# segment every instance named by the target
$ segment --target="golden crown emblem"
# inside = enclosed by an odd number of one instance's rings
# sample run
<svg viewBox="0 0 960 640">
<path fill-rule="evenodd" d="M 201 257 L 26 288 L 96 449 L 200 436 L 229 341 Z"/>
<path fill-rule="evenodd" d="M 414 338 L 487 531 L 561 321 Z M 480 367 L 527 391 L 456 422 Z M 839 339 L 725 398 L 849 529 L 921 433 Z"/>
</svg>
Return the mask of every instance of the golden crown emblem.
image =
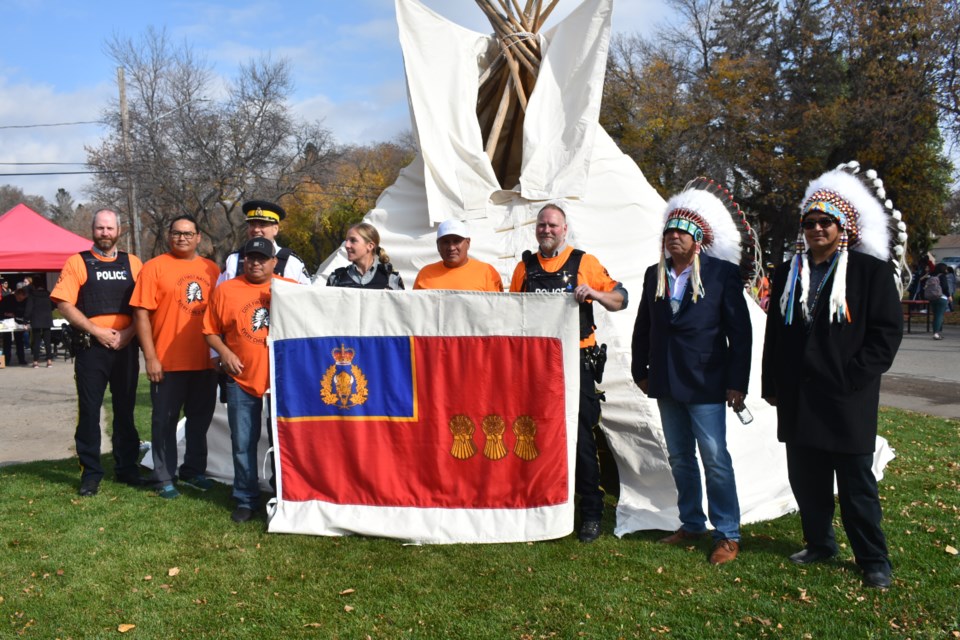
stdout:
<svg viewBox="0 0 960 640">
<path fill-rule="evenodd" d="M 321 398 L 325 404 L 333 405 L 342 410 L 346 410 L 365 403 L 368 398 L 369 392 L 367 379 L 359 366 L 352 364 L 356 354 L 354 349 L 347 347 L 342 343 L 340 347 L 332 350 L 331 355 L 336 363 L 329 366 L 321 380 L 320 391 Z"/>
<path fill-rule="evenodd" d="M 332 350 L 332 356 L 337 365 L 350 365 L 352 362 L 356 354 L 354 349 L 346 347 L 343 343 L 341 346 Z"/>
</svg>

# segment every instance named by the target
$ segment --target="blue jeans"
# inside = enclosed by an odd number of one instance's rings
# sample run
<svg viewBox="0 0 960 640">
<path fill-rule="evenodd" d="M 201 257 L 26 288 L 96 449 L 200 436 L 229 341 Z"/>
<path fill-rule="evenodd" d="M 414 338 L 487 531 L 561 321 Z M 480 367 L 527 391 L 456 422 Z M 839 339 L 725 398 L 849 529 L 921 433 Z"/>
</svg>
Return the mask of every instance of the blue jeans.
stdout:
<svg viewBox="0 0 960 640">
<path fill-rule="evenodd" d="M 232 495 L 238 506 L 256 510 L 259 504 L 260 493 L 257 464 L 258 444 L 260 437 L 263 411 L 265 404 L 263 398 L 253 396 L 242 389 L 232 378 L 227 378 L 226 387 L 228 421 L 231 433 L 234 472 L 233 489 Z"/>
<path fill-rule="evenodd" d="M 713 534 L 715 539 L 740 540 L 740 510 L 731 458 L 726 446 L 726 404 L 688 404 L 669 399 L 657 399 L 672 472 L 678 493 L 678 506 L 683 530 L 692 533 L 700 533 L 706 531 L 706 519 L 702 507 L 702 490 L 700 470 L 697 460 L 697 447 L 702 458 L 706 479 L 709 519 L 715 530 Z"/>
</svg>

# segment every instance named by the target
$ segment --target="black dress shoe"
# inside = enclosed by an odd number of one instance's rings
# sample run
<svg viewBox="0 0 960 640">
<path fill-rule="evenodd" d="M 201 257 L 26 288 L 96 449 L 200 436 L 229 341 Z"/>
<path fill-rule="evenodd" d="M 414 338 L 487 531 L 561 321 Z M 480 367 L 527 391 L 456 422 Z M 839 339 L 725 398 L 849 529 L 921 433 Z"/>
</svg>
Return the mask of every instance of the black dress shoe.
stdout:
<svg viewBox="0 0 960 640">
<path fill-rule="evenodd" d="M 810 548 L 806 548 L 788 557 L 790 561 L 797 564 L 805 565 L 829 560 L 836 556 L 836 552 L 831 552 Z"/>
<path fill-rule="evenodd" d="M 890 588 L 891 584 L 891 575 L 882 571 L 877 571 L 875 572 L 866 572 L 864 573 L 862 582 L 864 587 L 881 589 L 885 590 Z"/>
<path fill-rule="evenodd" d="M 83 480 L 78 493 L 80 497 L 91 497 L 97 495 L 99 488 L 99 480 Z"/>
<path fill-rule="evenodd" d="M 237 507 L 230 516 L 232 520 L 237 523 L 241 523 L 246 522 L 252 519 L 253 515 L 253 511 L 251 509 L 244 507 Z"/>
<path fill-rule="evenodd" d="M 588 521 L 584 521 L 581 525 L 578 534 L 579 542 L 588 543 L 595 541 L 600 535 L 600 528 L 601 524 L 599 520 L 592 520 Z"/>
</svg>

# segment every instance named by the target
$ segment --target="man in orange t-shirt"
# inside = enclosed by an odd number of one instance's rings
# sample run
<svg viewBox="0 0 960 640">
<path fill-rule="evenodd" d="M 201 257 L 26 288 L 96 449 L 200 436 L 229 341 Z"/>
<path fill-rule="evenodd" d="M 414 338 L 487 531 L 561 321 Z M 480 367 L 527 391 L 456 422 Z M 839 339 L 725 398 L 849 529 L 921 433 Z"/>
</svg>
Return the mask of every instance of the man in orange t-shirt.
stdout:
<svg viewBox="0 0 960 640">
<path fill-rule="evenodd" d="M 627 308 L 628 294 L 622 284 L 612 279 L 606 270 L 595 257 L 566 244 L 567 226 L 565 213 L 558 205 L 546 204 L 537 215 L 536 236 L 539 246 L 536 254 L 527 251 L 513 273 L 510 292 L 535 292 L 540 291 L 572 293 L 579 305 L 580 313 L 580 343 L 581 355 L 580 392 L 575 489 L 580 495 L 580 509 L 581 521 L 578 537 L 581 542 L 591 542 L 600 536 L 600 526 L 603 510 L 603 491 L 600 485 L 600 469 L 595 429 L 600 424 L 600 398 L 595 385 L 595 373 L 597 352 L 592 302 L 596 302 L 612 313 Z"/>
<path fill-rule="evenodd" d="M 206 435 L 214 412 L 216 398 L 216 375 L 202 331 L 203 317 L 219 274 L 216 263 L 197 255 L 197 248 L 201 239 L 195 218 L 181 214 L 169 226 L 170 251 L 148 261 L 144 266 L 131 299 L 137 333 L 143 350 L 153 405 L 151 432 L 154 480 L 162 498 L 172 499 L 180 495 L 174 486 L 178 461 L 176 426 L 182 409 L 186 420 L 186 452 L 178 473 L 181 482 L 205 492 L 213 483 L 206 477 L 207 451 Z"/>
<path fill-rule="evenodd" d="M 78 420 L 75 435 L 76 449 L 81 468 L 80 496 L 97 495 L 104 470 L 101 464 L 101 440 L 100 413 L 108 383 L 112 397 L 112 447 L 117 481 L 136 486 L 142 484 L 138 469 L 139 437 L 133 420 L 139 371 L 139 355 L 129 300 L 142 265 L 138 257 L 116 249 L 121 229 L 118 214 L 109 210 L 100 210 L 94 214 L 92 222 L 93 245 L 90 250 L 73 255 L 67 261 L 51 294 L 51 299 L 79 338 L 74 344 L 75 378 L 78 400 Z"/>
<path fill-rule="evenodd" d="M 452 219 L 442 222 L 438 227 L 436 245 L 442 260 L 423 267 L 418 274 L 413 289 L 440 289 L 503 292 L 503 284 L 500 275 L 492 265 L 468 257 L 470 243 L 470 233 L 466 224 L 458 220 Z"/>
<path fill-rule="evenodd" d="M 273 278 L 296 282 L 273 274 L 277 261 L 275 245 L 266 238 L 254 237 L 244 244 L 243 275 L 224 282 L 216 288 L 204 317 L 203 330 L 207 344 L 219 354 L 222 368 L 229 377 L 226 388 L 228 418 L 231 434 L 234 468 L 233 497 L 238 504 L 230 517 L 237 523 L 249 521 L 259 506 L 259 482 L 257 470 L 257 448 L 260 437 L 265 393 L 269 385 L 269 360 L 267 338 L 269 334 L 271 286 Z"/>
</svg>

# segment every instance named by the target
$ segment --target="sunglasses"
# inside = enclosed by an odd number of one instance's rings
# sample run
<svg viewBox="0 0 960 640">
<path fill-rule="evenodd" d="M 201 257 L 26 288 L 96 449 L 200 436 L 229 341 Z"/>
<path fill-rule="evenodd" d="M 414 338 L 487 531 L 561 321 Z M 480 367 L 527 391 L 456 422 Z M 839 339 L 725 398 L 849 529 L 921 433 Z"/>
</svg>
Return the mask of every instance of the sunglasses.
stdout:
<svg viewBox="0 0 960 640">
<path fill-rule="evenodd" d="M 801 225 L 804 229 L 809 230 L 815 229 L 817 226 L 825 230 L 835 223 L 835 219 L 828 217 L 815 218 L 817 219 L 810 218 L 803 220 Z"/>
</svg>

